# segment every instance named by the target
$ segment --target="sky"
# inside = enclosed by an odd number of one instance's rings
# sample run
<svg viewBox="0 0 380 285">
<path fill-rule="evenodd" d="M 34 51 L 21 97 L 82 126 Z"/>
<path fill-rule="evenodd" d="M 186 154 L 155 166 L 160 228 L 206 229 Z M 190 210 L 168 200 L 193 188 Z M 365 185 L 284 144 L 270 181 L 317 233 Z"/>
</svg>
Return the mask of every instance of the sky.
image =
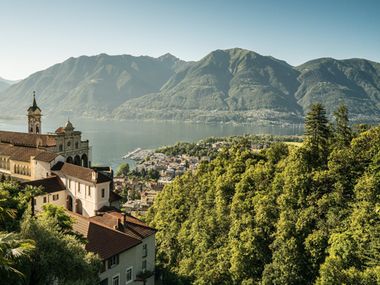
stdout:
<svg viewBox="0 0 380 285">
<path fill-rule="evenodd" d="M 380 1 L 375 0 L 218 0 L 61 0 L 0 0 L 0 77 L 12 80 L 23 79 L 31 74 L 72 57 L 105 53 L 112 55 L 122 54 L 160 56 L 168 52 L 184 60 L 199 60 L 213 50 L 240 47 L 284 60 L 295 66 L 319 57 L 348 58 L 366 58 L 380 63 Z"/>
</svg>

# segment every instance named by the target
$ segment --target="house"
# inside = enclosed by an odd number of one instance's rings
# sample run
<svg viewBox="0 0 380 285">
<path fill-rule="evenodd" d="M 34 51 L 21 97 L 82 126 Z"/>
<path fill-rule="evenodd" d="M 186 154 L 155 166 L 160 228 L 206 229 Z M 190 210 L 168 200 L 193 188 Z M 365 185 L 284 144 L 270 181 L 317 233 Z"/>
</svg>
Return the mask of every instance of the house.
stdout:
<svg viewBox="0 0 380 285">
<path fill-rule="evenodd" d="M 155 255 L 155 234 L 156 230 L 149 227 L 141 221 L 131 216 L 112 210 L 90 218 L 73 213 L 69 213 L 75 222 L 73 227 L 75 231 L 81 234 L 87 239 L 86 250 L 93 252 L 98 254 L 102 260 L 103 264 L 100 276 L 100 285 L 117 285 L 126 284 L 135 285 L 139 284 L 154 285 Z"/>
</svg>

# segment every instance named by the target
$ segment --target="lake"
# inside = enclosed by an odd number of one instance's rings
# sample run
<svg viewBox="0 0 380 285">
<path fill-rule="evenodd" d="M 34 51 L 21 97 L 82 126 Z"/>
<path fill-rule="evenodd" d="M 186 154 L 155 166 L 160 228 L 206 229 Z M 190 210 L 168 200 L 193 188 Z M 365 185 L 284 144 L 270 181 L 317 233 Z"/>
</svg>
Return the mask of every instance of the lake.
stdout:
<svg viewBox="0 0 380 285">
<path fill-rule="evenodd" d="M 82 131 L 82 139 L 88 139 L 92 148 L 92 161 L 93 165 L 109 165 L 115 169 L 123 161 L 122 156 L 131 151 L 137 148 L 152 149 L 167 145 L 172 145 L 179 141 L 193 142 L 208 137 L 219 137 L 248 134 L 298 135 L 303 134 L 303 127 L 298 125 L 289 127 L 269 126 L 210 124 L 175 122 L 141 121 L 99 121 L 87 119 L 73 119 L 71 120 L 76 130 Z M 25 120 L 0 120 L 0 129 L 3 130 L 27 132 L 27 121 L 25 116 Z M 49 117 L 43 117 L 42 126 L 42 132 L 54 132 L 59 126 L 63 126 L 66 122 L 66 119 L 61 119 Z"/>
</svg>

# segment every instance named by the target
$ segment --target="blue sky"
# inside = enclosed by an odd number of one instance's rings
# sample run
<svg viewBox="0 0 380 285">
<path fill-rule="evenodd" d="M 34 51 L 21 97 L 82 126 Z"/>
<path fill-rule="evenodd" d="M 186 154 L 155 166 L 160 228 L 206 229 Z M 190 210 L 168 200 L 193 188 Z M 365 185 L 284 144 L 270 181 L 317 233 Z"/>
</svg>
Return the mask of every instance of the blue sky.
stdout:
<svg viewBox="0 0 380 285">
<path fill-rule="evenodd" d="M 292 65 L 298 65 L 308 60 L 320 57 L 348 58 L 359 57 L 380 62 L 380 1 L 374 0 L 257 0 L 138 0 L 134 1 L 124 0 L 0 0 L 0 76 L 9 79 L 20 79 L 73 56 L 92 55 L 103 53 L 159 56 L 168 52 L 184 60 L 198 60 L 213 50 L 240 47 L 285 60 Z"/>
</svg>

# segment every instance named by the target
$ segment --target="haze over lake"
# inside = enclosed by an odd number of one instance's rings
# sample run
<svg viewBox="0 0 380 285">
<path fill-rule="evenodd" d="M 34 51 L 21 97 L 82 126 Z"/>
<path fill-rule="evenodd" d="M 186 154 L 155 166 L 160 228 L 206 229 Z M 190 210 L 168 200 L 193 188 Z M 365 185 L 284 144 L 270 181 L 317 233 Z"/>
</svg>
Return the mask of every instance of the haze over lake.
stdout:
<svg viewBox="0 0 380 285">
<path fill-rule="evenodd" d="M 88 139 L 92 148 L 92 165 L 109 165 L 115 169 L 123 160 L 122 156 L 136 148 L 153 149 L 166 145 L 172 145 L 179 141 L 193 142 L 208 137 L 219 137 L 248 134 L 296 135 L 302 135 L 304 130 L 297 125 L 287 127 L 271 126 L 235 125 L 227 124 L 207 124 L 178 122 L 146 121 L 98 121 L 82 119 L 69 119 L 74 124 L 75 129 L 82 132 L 82 139 Z M 25 120 L 0 120 L 0 130 L 27 132 L 26 126 L 27 122 L 25 117 Z M 42 122 L 42 133 L 53 132 L 60 126 L 65 124 L 67 119 L 59 119 L 45 116 Z"/>
</svg>

